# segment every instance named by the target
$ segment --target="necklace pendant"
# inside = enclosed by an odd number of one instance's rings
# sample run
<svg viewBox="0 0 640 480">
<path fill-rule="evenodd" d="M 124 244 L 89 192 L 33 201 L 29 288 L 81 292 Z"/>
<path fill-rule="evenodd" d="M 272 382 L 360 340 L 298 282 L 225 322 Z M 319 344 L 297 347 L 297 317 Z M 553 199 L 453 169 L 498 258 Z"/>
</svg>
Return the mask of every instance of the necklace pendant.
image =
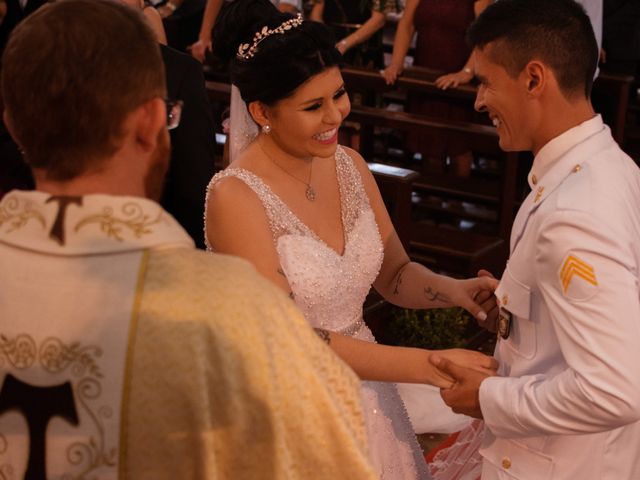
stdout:
<svg viewBox="0 0 640 480">
<path fill-rule="evenodd" d="M 313 202 L 316 198 L 316 194 L 312 186 L 308 184 L 305 193 L 306 199 Z"/>
</svg>

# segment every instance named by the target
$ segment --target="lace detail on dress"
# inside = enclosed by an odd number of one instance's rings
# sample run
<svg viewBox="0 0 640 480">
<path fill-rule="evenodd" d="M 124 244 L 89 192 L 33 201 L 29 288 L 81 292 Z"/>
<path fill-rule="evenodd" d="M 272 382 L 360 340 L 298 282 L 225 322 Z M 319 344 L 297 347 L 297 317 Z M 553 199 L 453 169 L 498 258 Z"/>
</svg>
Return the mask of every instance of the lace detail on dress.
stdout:
<svg viewBox="0 0 640 480">
<path fill-rule="evenodd" d="M 336 152 L 336 171 L 339 185 L 341 201 L 342 221 L 346 234 L 352 230 L 357 219 L 361 211 L 369 207 L 368 198 L 364 189 L 360 175 L 348 154 L 339 146 Z"/>
<path fill-rule="evenodd" d="M 263 204 L 267 215 L 275 244 L 281 235 L 289 234 L 309 236 L 321 243 L 327 244 L 321 239 L 295 215 L 285 203 L 255 174 L 245 169 L 239 168 L 228 168 L 214 175 L 207 188 L 207 205 L 209 192 L 212 186 L 224 178 L 233 177 L 240 179 L 255 192 Z M 341 218 L 346 238 L 352 229 L 362 207 L 369 206 L 367 197 L 358 172 L 351 159 L 342 147 L 338 146 L 336 153 L 336 169 L 341 199 Z M 207 250 L 212 250 L 206 238 Z"/>
</svg>

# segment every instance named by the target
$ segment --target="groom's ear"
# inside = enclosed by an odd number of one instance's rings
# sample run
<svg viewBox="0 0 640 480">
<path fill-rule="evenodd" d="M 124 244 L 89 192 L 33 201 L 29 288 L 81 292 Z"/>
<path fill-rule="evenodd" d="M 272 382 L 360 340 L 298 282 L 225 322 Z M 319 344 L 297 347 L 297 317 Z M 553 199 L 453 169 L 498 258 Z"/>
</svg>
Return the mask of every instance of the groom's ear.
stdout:
<svg viewBox="0 0 640 480">
<path fill-rule="evenodd" d="M 268 111 L 264 104 L 259 101 L 254 101 L 248 104 L 248 110 L 250 114 L 256 123 L 261 127 L 262 127 L 270 123 Z"/>
</svg>

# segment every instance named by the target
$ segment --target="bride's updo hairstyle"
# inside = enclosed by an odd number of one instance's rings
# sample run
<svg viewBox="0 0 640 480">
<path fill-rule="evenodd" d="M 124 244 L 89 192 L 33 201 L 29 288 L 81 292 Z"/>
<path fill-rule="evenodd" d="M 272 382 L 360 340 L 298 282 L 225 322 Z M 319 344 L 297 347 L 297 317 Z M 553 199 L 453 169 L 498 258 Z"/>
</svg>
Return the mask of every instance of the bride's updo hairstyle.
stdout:
<svg viewBox="0 0 640 480">
<path fill-rule="evenodd" d="M 244 101 L 248 104 L 254 101 L 259 101 L 267 105 L 272 105 L 279 100 L 286 98 L 298 87 L 310 78 L 330 67 L 341 65 L 342 58 L 335 46 L 335 40 L 330 30 L 323 24 L 311 21 L 303 21 L 299 23 L 294 15 L 279 12 L 268 0 L 236 0 L 225 5 L 219 16 L 213 31 L 213 42 L 214 54 L 225 63 L 230 62 L 231 82 L 237 86 Z M 266 27 L 270 30 L 276 29 L 289 21 L 283 33 L 274 33 L 261 40 L 251 52 L 247 51 L 254 43 L 254 36 Z M 245 46 L 244 55 L 239 57 L 238 52 L 241 45 Z"/>
</svg>

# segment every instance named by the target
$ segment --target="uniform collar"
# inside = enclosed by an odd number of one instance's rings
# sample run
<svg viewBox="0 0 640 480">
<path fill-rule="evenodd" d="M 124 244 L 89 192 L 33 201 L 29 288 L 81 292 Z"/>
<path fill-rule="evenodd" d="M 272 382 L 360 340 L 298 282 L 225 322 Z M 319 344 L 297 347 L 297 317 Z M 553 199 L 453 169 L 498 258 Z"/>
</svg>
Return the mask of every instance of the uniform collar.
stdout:
<svg viewBox="0 0 640 480">
<path fill-rule="evenodd" d="M 534 196 L 534 203 L 538 204 L 563 180 L 573 171 L 579 171 L 585 161 L 589 159 L 591 155 L 582 155 L 583 146 L 589 143 L 589 139 L 608 129 L 604 124 L 600 115 L 596 116 L 570 129 L 553 139 L 543 146 L 534 159 L 533 165 L 528 177 L 528 181 Z"/>
<path fill-rule="evenodd" d="M 530 214 L 537 209 L 552 192 L 570 175 L 580 173 L 584 164 L 597 156 L 599 151 L 610 146 L 613 141 L 608 128 L 599 115 L 571 129 L 550 141 L 539 151 L 529 176 L 529 183 L 532 189 L 528 196 L 523 203 L 515 219 L 511 234 L 511 251 L 514 251 L 525 230 Z"/>
<path fill-rule="evenodd" d="M 56 197 L 44 192 L 13 190 L 0 201 L 0 242 L 22 248 L 50 254 L 63 255 L 79 255 L 102 254 L 140 250 L 149 248 L 194 247 L 193 241 L 171 215 L 155 202 L 141 197 L 117 196 L 99 194 L 74 197 Z"/>
</svg>

